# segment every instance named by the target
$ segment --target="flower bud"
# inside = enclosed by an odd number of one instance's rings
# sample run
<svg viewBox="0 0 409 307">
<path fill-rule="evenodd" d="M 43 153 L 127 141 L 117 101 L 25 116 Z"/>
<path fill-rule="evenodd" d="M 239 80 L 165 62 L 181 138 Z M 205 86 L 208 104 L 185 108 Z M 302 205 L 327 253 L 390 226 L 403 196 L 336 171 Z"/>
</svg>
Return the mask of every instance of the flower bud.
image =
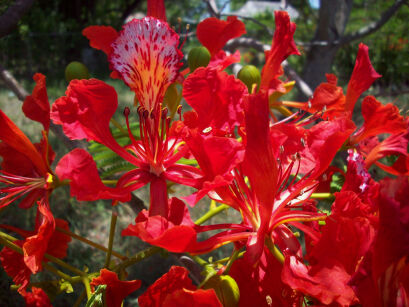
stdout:
<svg viewBox="0 0 409 307">
<path fill-rule="evenodd" d="M 196 47 L 190 50 L 189 54 L 188 55 L 188 65 L 190 69 L 191 73 L 192 72 L 199 67 L 205 67 L 209 64 L 211 56 L 210 53 L 206 47 L 202 46 L 198 47 Z"/>
<path fill-rule="evenodd" d="M 257 89 L 260 85 L 261 79 L 261 75 L 259 70 L 253 65 L 245 65 L 239 72 L 237 76 L 239 80 L 240 80 L 247 86 L 249 93 L 251 93 L 253 86 L 253 84 L 257 84 Z"/>
<path fill-rule="evenodd" d="M 240 295 L 239 289 L 237 284 L 233 278 L 227 275 L 215 275 L 208 280 L 203 286 L 203 289 L 214 289 L 218 298 L 224 307 L 234 307 L 238 306 Z"/>
<path fill-rule="evenodd" d="M 65 69 L 65 77 L 67 81 L 68 82 L 69 82 L 74 79 L 89 79 L 90 75 L 87 67 L 82 63 L 77 61 L 73 61 L 68 64 Z"/>
</svg>

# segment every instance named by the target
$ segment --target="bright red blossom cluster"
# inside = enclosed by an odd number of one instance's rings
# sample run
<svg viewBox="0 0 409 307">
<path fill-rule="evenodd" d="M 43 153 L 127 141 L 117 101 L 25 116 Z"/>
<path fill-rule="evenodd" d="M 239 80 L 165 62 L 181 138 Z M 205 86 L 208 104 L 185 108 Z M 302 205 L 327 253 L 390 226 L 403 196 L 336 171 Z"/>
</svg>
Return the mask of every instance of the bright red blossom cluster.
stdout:
<svg viewBox="0 0 409 307">
<path fill-rule="evenodd" d="M 117 95 L 113 87 L 97 79 L 71 81 L 64 96 L 56 100 L 50 109 L 43 75 L 35 74 L 36 88 L 23 104 L 23 111 L 27 117 L 44 125 L 42 142 L 34 144 L 0 111 L 0 154 L 3 158 L 0 173 L 0 209 L 20 199 L 19 205 L 23 210 L 36 205 L 37 215 L 34 231 L 26 231 L 7 225 L 0 226 L 21 236 L 21 240 L 14 241 L 2 236 L 8 243 L 0 253 L 1 264 L 29 305 L 51 305 L 45 291 L 30 285 L 30 277 L 43 269 L 43 264 L 54 258 L 64 259 L 70 238 L 67 221 L 54 218 L 49 205 L 49 197 L 54 189 L 69 184 L 71 195 L 84 202 L 110 198 L 114 204 L 129 201 L 134 191 L 150 183 L 149 210 L 142 210 L 131 225 L 122 231 L 122 236 L 135 236 L 148 243 L 174 253 L 203 254 L 230 243 L 234 243 L 234 252 L 225 266 L 207 262 L 214 276 L 231 275 L 239 290 L 240 298 L 235 301 L 236 306 L 354 306 L 409 306 L 409 186 L 408 121 L 392 103 L 384 105 L 371 96 L 364 97 L 361 105 L 363 124 L 358 129 L 352 119 L 353 109 L 361 96 L 379 76 L 370 63 L 367 46 L 360 44 L 355 66 L 345 96 L 334 75 L 327 75 L 327 82 L 321 84 L 306 103 L 275 99 L 288 92 L 289 84 L 283 81 L 281 64 L 289 55 L 301 55 L 292 39 L 296 28 L 286 12 L 275 12 L 276 28 L 270 50 L 266 52 L 260 85 L 249 87 L 224 69 L 240 60 L 240 53 L 228 54 L 222 50 L 226 42 L 245 33 L 245 25 L 233 16 L 224 21 L 214 18 L 205 19 L 197 27 L 197 38 L 209 50 L 211 57 L 208 66 L 180 72 L 183 57 L 179 35 L 167 25 L 163 1 L 148 1 L 148 17 L 131 21 L 119 32 L 107 26 L 90 26 L 83 31 L 91 46 L 104 52 L 108 57 L 113 77 L 123 80 L 135 94 L 138 107 L 134 110 L 125 107 L 124 114 L 129 141 L 127 145 L 120 145 L 111 130 L 112 117 L 118 108 Z M 209 276 L 198 286 L 192 283 L 185 268 L 174 266 L 139 297 L 139 306 L 232 306 L 217 290 L 204 287 Z M 115 187 L 106 186 L 101 179 L 92 155 L 84 149 L 75 149 L 62 157 L 52 171 L 54 154 L 48 143 L 49 118 L 72 140 L 94 141 L 105 146 L 134 167 L 130 171 L 119 173 Z M 193 223 L 185 202 L 175 197 L 169 198 L 168 182 L 194 187 L 197 192 L 183 198 L 192 207 L 204 196 L 240 212 L 242 222 L 202 225 Z M 140 280 L 124 281 L 109 267 L 101 270 L 90 284 L 95 294 L 103 284 L 106 306 L 121 306 L 123 299 L 141 286 Z M 182 113 L 178 107 L 179 120 L 174 120 L 163 103 L 167 88 L 175 83 L 183 87 L 182 96 L 192 110 Z M 337 177 L 343 178 L 328 215 L 321 210 L 316 198 L 317 193 L 330 195 L 330 183 Z M 374 181 L 368 171 L 371 166 L 376 166 L 397 177 Z M 336 156 L 346 163 L 343 171 L 333 163 Z M 129 122 L 136 113 L 139 120 L 138 132 Z M 382 158 L 396 155 L 396 162 L 388 166 Z M 213 231 L 206 240 L 198 241 L 198 233 Z M 274 110 L 281 110 L 286 117 L 279 120 Z M 196 165 L 186 164 L 182 158 L 194 160 Z"/>
</svg>

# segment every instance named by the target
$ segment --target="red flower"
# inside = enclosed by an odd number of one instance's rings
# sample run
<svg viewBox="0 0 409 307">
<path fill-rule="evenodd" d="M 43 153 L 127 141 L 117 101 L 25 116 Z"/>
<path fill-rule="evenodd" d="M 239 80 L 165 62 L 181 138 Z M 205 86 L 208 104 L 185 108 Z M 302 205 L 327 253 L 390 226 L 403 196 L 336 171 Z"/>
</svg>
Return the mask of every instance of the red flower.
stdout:
<svg viewBox="0 0 409 307">
<path fill-rule="evenodd" d="M 100 276 L 92 280 L 91 285 L 93 287 L 100 285 L 106 285 L 105 296 L 104 296 L 107 307 L 121 307 L 124 298 L 141 287 L 141 280 L 123 281 L 119 280 L 117 274 L 106 269 L 102 269 L 100 272 Z"/>
<path fill-rule="evenodd" d="M 24 261 L 33 274 L 41 270 L 41 262 L 55 227 L 55 221 L 49 207 L 48 198 L 53 189 L 62 183 L 51 169 L 50 165 L 54 158 L 54 153 L 48 144 L 48 129 L 50 120 L 49 105 L 45 84 L 45 77 L 40 74 L 35 74 L 36 85 L 32 95 L 27 97 L 23 106 L 23 110 L 28 117 L 40 122 L 47 130 L 43 131 L 43 138 L 39 144 L 33 144 L 15 124 L 0 110 L 0 154 L 3 158 L 0 173 L 0 182 L 6 184 L 0 188 L 0 208 L 8 205 L 14 201 L 22 198 L 19 206 L 25 209 L 30 208 L 37 200 L 38 206 L 36 226 L 37 234 L 33 234 L 23 243 Z"/>
<path fill-rule="evenodd" d="M 19 292 L 24 294 L 29 283 L 31 275 L 36 273 L 42 270 L 42 262 L 47 262 L 48 260 L 43 258 L 44 254 L 47 253 L 60 259 L 66 257 L 66 253 L 71 237 L 54 230 L 55 226 L 51 227 L 50 222 L 54 222 L 55 219 L 43 221 L 44 219 L 39 211 L 36 223 L 35 231 L 25 231 L 6 225 L 1 225 L 0 227 L 14 231 L 24 237 L 24 240 L 20 240 L 13 242 L 23 248 L 24 256 L 18 253 L 5 246 L 0 253 L 1 264 L 6 272 L 13 280 L 16 285 L 20 285 Z M 56 226 L 68 230 L 68 222 L 57 218 L 55 221 Z"/>
<path fill-rule="evenodd" d="M 212 289 L 206 290 L 196 289 L 192 282 L 188 276 L 188 272 L 184 267 L 172 266 L 168 273 L 165 274 L 146 290 L 147 291 L 138 298 L 138 302 L 141 307 L 171 307 L 175 306 L 210 307 L 222 306 L 216 295 L 215 291 Z"/>
</svg>

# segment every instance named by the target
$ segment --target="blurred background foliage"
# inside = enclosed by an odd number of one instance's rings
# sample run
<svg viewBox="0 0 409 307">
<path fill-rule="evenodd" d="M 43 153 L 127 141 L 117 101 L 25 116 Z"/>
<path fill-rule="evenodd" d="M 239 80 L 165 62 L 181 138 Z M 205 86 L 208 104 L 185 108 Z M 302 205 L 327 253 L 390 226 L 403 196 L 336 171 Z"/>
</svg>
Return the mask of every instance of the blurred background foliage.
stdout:
<svg viewBox="0 0 409 307">
<path fill-rule="evenodd" d="M 109 79 L 109 68 L 105 54 L 89 47 L 88 41 L 80 32 L 88 25 L 110 25 L 119 30 L 124 22 L 133 17 L 142 18 L 146 9 L 146 0 L 71 0 L 37 0 L 20 21 L 12 33 L 0 39 L 0 65 L 11 72 L 30 92 L 34 85 L 32 77 L 36 71 L 46 75 L 50 103 L 64 94 L 67 83 L 64 78 L 64 68 L 70 61 L 83 61 L 88 67 L 93 77 L 101 78 L 115 87 L 118 93 L 120 106 L 116 115 L 117 121 L 123 124 L 122 108 L 133 105 L 133 94 L 121 81 Z M 384 102 L 395 100 L 400 107 L 408 109 L 409 99 L 409 59 L 408 28 L 409 6 L 405 3 L 384 26 L 370 35 L 342 46 L 336 53 L 330 71 L 338 76 L 340 85 L 345 86 L 353 69 L 359 42 L 363 42 L 370 47 L 370 56 L 374 67 L 384 77 L 377 80 L 370 92 Z M 121 205 L 112 209 L 110 202 L 80 203 L 69 197 L 69 190 L 58 189 L 51 199 L 51 207 L 55 216 L 69 220 L 71 230 L 103 245 L 107 245 L 111 211 L 116 210 L 119 217 L 114 248 L 119 252 L 131 255 L 145 248 L 146 244 L 133 237 L 121 238 L 120 231 L 135 220 L 135 213 L 130 206 Z M 189 34 L 183 49 L 186 55 L 191 46 L 199 45 L 194 35 L 198 21 L 210 16 L 206 1 L 196 0 L 166 1 L 168 21 L 181 34 Z M 290 66 L 301 75 L 307 60 L 308 42 L 313 41 L 319 16 L 319 9 L 311 7 L 309 0 L 285 1 L 296 9 L 299 15 L 295 21 L 298 27 L 294 37 L 303 56 L 289 58 Z M 134 306 L 136 296 L 178 260 L 172 255 L 157 255 L 129 269 L 129 279 L 143 279 L 143 289 L 129 298 L 125 306 Z M 345 34 L 356 32 L 378 18 L 380 13 L 392 5 L 394 1 L 372 0 L 354 0 Z M 13 93 L 0 82 L 0 108 L 34 141 L 40 141 L 41 126 L 22 116 L 21 104 Z M 87 266 L 91 271 L 99 269 L 104 260 L 104 254 L 74 240 L 70 246 L 67 262 L 80 268 Z M 272 35 L 265 28 L 274 31 L 274 12 L 266 11 L 252 17 L 262 26 L 251 20 L 245 20 L 247 32 L 246 37 L 254 38 L 266 44 L 271 44 Z M 3 209 L 0 215 L 0 223 L 9 224 L 26 229 L 33 229 L 35 210 L 28 210 L 24 216 L 15 204 Z M 21 298 L 14 292 L 9 292 L 10 280 L 0 269 L 0 303 L 6 306 L 16 306 L 21 304 Z M 257 50 L 242 48 L 242 65 L 252 64 L 261 68 L 264 62 L 264 55 Z M 224 14 L 231 14 L 245 4 L 246 0 L 217 0 L 218 8 L 225 7 Z M 228 210 L 208 221 L 216 224 L 228 220 L 239 221 L 239 215 L 233 210 Z M 191 211 L 195 220 L 208 210 L 209 200 L 204 200 Z M 57 159 L 68 151 L 58 139 L 50 137 L 52 145 L 57 154 Z M 68 294 L 54 301 L 55 306 L 71 306 L 76 296 Z M 190 191 L 177 186 L 171 186 L 172 196 L 188 195 Z M 13 0 L 0 0 L 0 16 L 13 4 Z M 231 253 L 231 245 L 212 254 L 216 259 Z M 146 201 L 149 195 L 147 189 L 140 189 L 134 194 Z M 185 30 L 188 23 L 190 28 Z"/>
</svg>

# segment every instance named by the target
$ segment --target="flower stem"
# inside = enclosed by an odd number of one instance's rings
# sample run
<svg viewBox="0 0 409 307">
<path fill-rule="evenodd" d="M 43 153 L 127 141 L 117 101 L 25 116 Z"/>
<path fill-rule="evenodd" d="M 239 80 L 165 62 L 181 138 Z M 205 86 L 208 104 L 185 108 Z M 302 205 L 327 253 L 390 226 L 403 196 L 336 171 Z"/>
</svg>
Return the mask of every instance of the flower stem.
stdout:
<svg viewBox="0 0 409 307">
<path fill-rule="evenodd" d="M 223 273 L 223 274 L 227 275 L 229 272 L 231 268 L 231 267 L 235 260 L 237 260 L 240 254 L 240 249 L 237 249 L 236 251 L 235 249 L 232 255 L 229 259 L 228 264 L 227 262 L 226 267 Z"/>
<path fill-rule="evenodd" d="M 270 238 L 266 238 L 265 242 L 267 247 L 270 251 L 276 258 L 281 264 L 283 264 L 285 259 L 282 253 L 281 252 L 273 242 L 271 238 L 269 237 Z"/>
<path fill-rule="evenodd" d="M 160 252 L 162 249 L 158 247 L 154 246 L 149 248 L 148 248 L 137 253 L 135 256 L 124 261 L 112 269 L 112 271 L 119 272 L 126 268 L 127 267 L 132 265 L 155 254 Z"/>
<path fill-rule="evenodd" d="M 68 235 L 76 239 L 89 245 L 105 252 L 108 252 L 108 248 L 106 248 L 106 247 L 89 240 L 72 232 L 59 227 L 56 227 L 56 230 L 63 233 Z M 125 256 L 120 254 L 120 253 L 113 251 L 111 251 L 112 255 L 122 260 L 126 260 L 128 258 Z"/>
<path fill-rule="evenodd" d="M 112 211 L 111 218 L 110 229 L 108 246 L 108 250 L 106 256 L 105 266 L 103 267 L 109 268 L 109 266 L 111 258 L 112 250 L 113 246 L 113 242 L 115 233 L 115 228 L 118 216 L 116 212 Z"/>
<path fill-rule="evenodd" d="M 227 205 L 221 205 L 212 209 L 211 209 L 201 217 L 195 221 L 195 222 L 196 225 L 200 225 L 207 221 L 209 219 L 221 212 L 229 208 L 229 206 Z"/>
<path fill-rule="evenodd" d="M 88 300 L 91 298 L 92 294 L 91 290 L 90 283 L 88 276 L 82 276 L 82 280 L 84 285 L 87 297 L 87 301 Z"/>
</svg>

